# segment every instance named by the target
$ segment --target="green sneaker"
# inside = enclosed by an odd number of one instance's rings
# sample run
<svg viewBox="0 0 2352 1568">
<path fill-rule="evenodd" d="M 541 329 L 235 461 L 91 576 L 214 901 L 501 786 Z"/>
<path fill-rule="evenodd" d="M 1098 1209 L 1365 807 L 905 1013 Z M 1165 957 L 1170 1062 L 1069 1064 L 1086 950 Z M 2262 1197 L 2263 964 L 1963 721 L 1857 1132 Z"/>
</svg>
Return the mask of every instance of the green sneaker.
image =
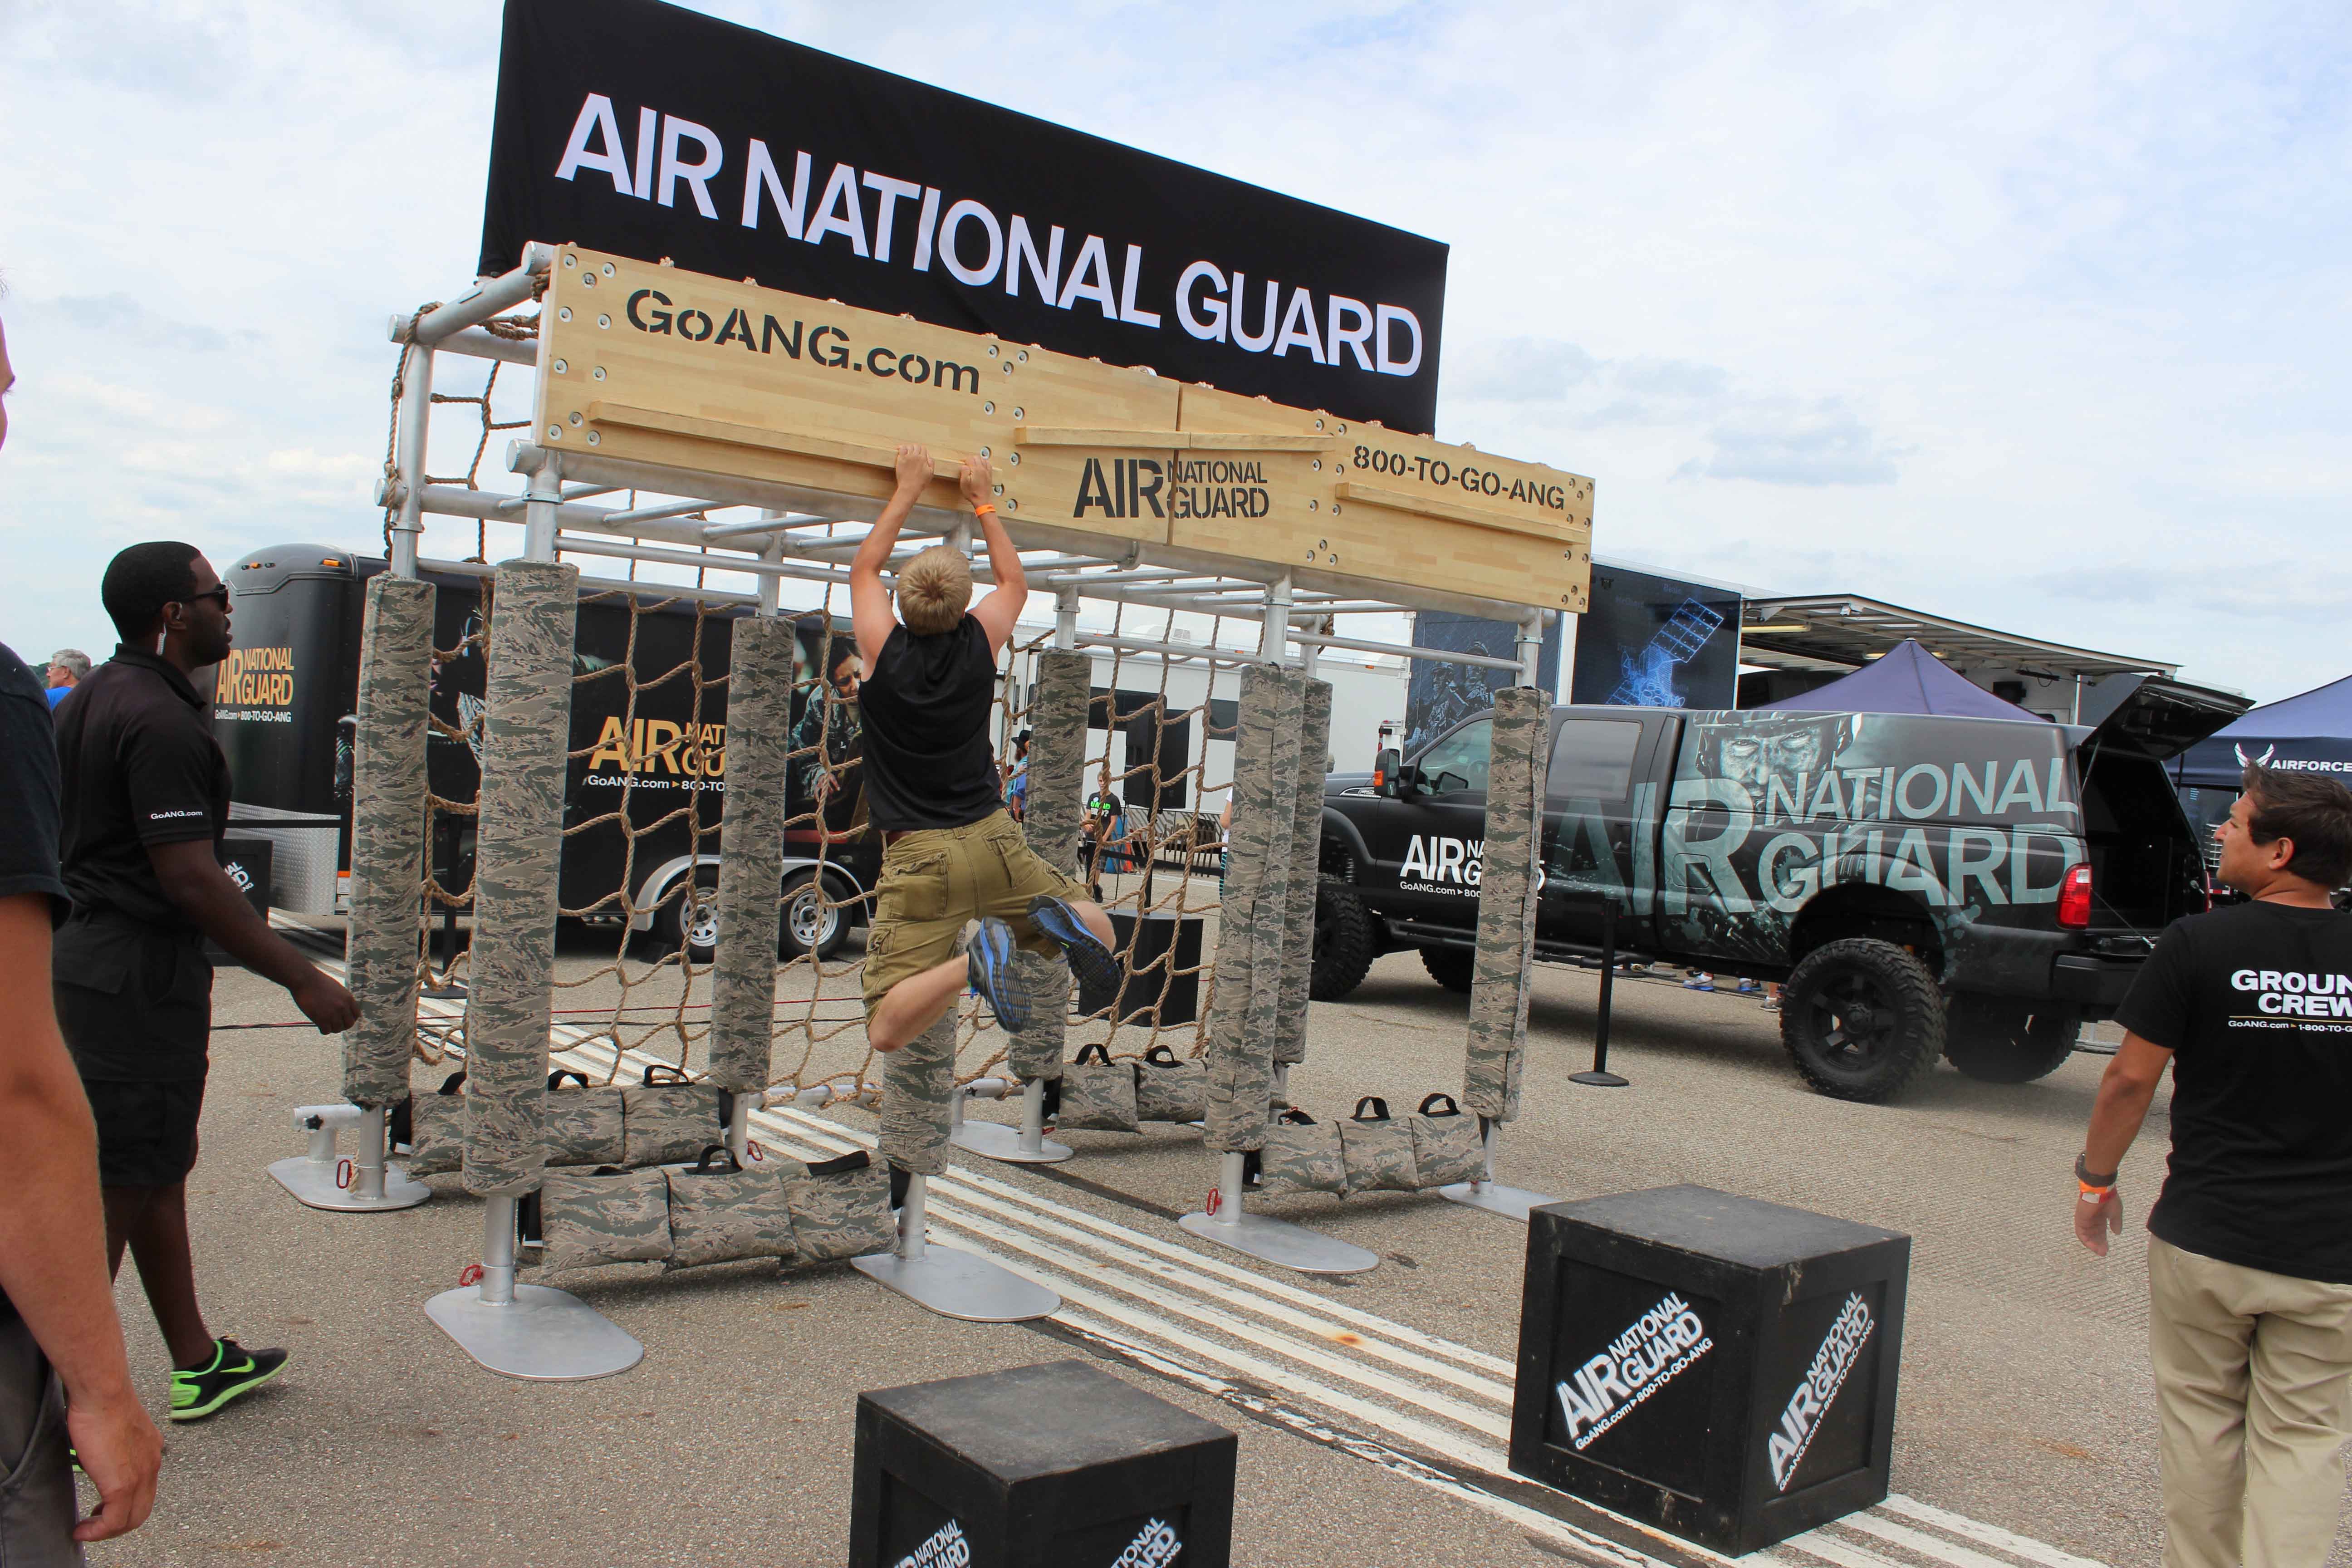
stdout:
<svg viewBox="0 0 2352 1568">
<path fill-rule="evenodd" d="M 211 1363 L 199 1370 L 174 1370 L 172 1375 L 172 1408 L 168 1416 L 174 1421 L 187 1421 L 209 1416 L 229 1402 L 257 1389 L 276 1376 L 287 1362 L 288 1352 L 281 1349 L 246 1350 L 231 1338 L 217 1340 Z"/>
</svg>

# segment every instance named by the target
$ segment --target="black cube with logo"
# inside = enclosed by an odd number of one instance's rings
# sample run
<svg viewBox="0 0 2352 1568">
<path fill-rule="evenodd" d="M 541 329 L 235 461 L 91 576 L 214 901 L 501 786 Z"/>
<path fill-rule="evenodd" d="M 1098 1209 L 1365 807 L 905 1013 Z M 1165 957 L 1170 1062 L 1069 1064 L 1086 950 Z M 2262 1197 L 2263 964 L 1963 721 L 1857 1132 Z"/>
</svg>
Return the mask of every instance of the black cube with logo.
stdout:
<svg viewBox="0 0 2352 1568">
<path fill-rule="evenodd" d="M 1730 1555 L 1754 1551 L 1881 1500 L 1887 1493 L 1910 1241 L 1898 1233 L 1692 1185 L 1679 1185 L 1541 1206 L 1531 1213 L 1510 1450 L 1512 1470 Z"/>
<path fill-rule="evenodd" d="M 850 1568 L 1229 1568 L 1237 1446 L 1234 1435 L 1082 1362 L 1066 1361 L 859 1394 L 856 1415 L 851 1524 Z"/>
</svg>

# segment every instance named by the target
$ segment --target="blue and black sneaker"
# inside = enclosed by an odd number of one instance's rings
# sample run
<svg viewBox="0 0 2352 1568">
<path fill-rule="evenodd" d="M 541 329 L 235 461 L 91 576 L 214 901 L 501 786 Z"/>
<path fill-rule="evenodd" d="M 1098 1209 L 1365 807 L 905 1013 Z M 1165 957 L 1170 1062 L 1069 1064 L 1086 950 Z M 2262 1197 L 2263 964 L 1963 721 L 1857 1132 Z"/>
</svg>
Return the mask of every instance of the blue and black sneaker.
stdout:
<svg viewBox="0 0 2352 1568">
<path fill-rule="evenodd" d="M 172 1374 L 172 1399 L 169 1418 L 174 1421 L 189 1421 L 210 1415 L 229 1402 L 249 1393 L 274 1378 L 282 1369 L 289 1356 L 283 1349 L 246 1350 L 231 1338 L 216 1340 L 210 1363 L 195 1369 L 175 1369 Z"/>
<path fill-rule="evenodd" d="M 1063 949 L 1070 967 L 1082 984 L 1104 994 L 1116 994 L 1124 978 L 1116 956 L 1091 933 L 1069 901 L 1049 895 L 1039 895 L 1032 900 L 1028 913 L 1034 924 Z"/>
<path fill-rule="evenodd" d="M 999 918 L 983 917 L 967 950 L 968 974 L 972 988 L 987 1001 L 1000 1026 L 1009 1032 L 1019 1032 L 1030 1026 L 1033 1003 L 1026 984 L 1014 964 L 1015 940 L 1010 925 Z"/>
</svg>

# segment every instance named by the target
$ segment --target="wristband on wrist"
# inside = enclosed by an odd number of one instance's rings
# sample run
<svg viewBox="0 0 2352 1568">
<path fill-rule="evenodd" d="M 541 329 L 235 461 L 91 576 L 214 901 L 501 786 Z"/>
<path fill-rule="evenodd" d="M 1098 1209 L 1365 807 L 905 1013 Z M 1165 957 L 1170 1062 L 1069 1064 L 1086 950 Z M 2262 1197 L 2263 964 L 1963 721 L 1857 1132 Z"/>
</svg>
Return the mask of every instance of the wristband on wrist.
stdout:
<svg viewBox="0 0 2352 1568">
<path fill-rule="evenodd" d="M 982 516 L 993 514 L 998 510 L 992 503 L 984 503 L 975 506 L 973 512 L 975 519 Z"/>
<path fill-rule="evenodd" d="M 2078 1181 L 2079 1201 L 2095 1204 L 2101 1204 L 2116 1194 L 2116 1188 L 2112 1184 L 2102 1186 Z"/>
</svg>

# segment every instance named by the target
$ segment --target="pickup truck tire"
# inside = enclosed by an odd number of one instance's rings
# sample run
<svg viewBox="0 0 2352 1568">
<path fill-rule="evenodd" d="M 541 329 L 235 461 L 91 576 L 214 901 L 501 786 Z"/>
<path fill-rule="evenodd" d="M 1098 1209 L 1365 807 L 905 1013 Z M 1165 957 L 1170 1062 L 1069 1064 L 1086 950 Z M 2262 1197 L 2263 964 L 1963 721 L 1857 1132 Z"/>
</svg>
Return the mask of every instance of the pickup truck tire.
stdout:
<svg viewBox="0 0 2352 1568">
<path fill-rule="evenodd" d="M 1475 950 L 1449 947 L 1425 947 L 1421 950 L 1421 956 L 1425 969 L 1431 977 L 1448 990 L 1466 994 L 1472 990 L 1475 969 Z"/>
<path fill-rule="evenodd" d="M 780 933 L 780 951 L 787 961 L 813 954 L 821 961 L 833 959 L 846 942 L 853 919 L 848 904 L 830 901 L 814 868 L 801 868 L 786 877 L 782 885 L 782 912 Z"/>
<path fill-rule="evenodd" d="M 1844 938 L 1822 944 L 1797 964 L 1785 986 L 1781 1019 L 1782 1043 L 1801 1078 L 1820 1094 L 1872 1104 L 1892 1099 L 1945 1053 L 1947 1015 L 1935 978 L 1920 960 L 1902 947 L 1873 938 Z"/>
<path fill-rule="evenodd" d="M 2070 1058 L 2082 1024 L 2079 1011 L 2072 1007 L 1963 994 L 1954 998 L 1948 1016 L 1945 1054 L 1962 1074 L 1981 1081 L 2010 1084 L 2034 1081 L 2055 1070 Z"/>
<path fill-rule="evenodd" d="M 1351 887 L 1340 879 L 1325 875 L 1318 881 L 1313 942 L 1309 995 L 1315 1001 L 1335 1001 L 1345 997 L 1360 985 L 1378 950 L 1372 919 Z"/>
</svg>

